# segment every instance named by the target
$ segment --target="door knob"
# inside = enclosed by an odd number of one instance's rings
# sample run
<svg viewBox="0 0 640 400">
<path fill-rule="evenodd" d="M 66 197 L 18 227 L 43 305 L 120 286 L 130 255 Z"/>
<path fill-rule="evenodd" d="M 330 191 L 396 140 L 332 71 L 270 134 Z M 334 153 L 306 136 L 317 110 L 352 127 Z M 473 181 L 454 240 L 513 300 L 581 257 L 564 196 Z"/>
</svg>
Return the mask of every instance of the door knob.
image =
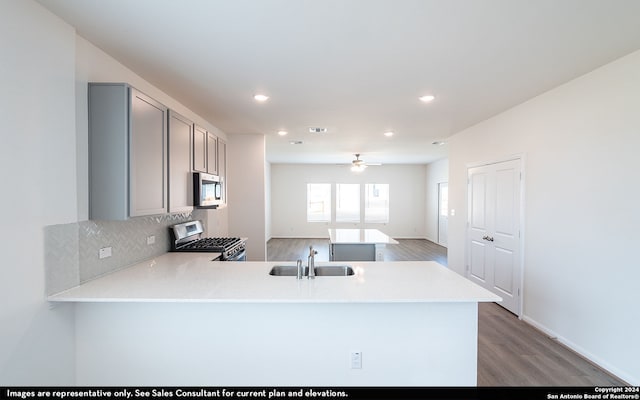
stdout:
<svg viewBox="0 0 640 400">
<path fill-rule="evenodd" d="M 493 242 L 494 240 L 494 238 L 487 235 L 484 235 L 482 239 L 484 240 Z"/>
</svg>

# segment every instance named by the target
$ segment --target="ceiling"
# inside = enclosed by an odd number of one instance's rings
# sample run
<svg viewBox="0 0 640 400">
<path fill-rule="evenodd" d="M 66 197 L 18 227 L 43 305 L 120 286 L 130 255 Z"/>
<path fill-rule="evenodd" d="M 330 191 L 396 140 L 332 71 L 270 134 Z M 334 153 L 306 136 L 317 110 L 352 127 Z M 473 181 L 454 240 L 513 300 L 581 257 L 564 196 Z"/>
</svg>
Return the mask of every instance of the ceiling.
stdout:
<svg viewBox="0 0 640 400">
<path fill-rule="evenodd" d="M 172 0 L 39 0 L 40 3 L 75 27 L 82 36 L 228 134 L 266 134 L 267 161 L 278 163 L 349 163 L 358 152 L 366 162 L 401 163 L 427 163 L 447 156 L 447 145 L 432 144 L 548 90 L 640 48 L 640 1 L 632 0 Z M 269 95 L 269 100 L 260 104 L 252 98 L 257 92 Z M 425 104 L 417 99 L 426 93 L 436 96 L 434 101 Z M 309 134 L 309 127 L 327 127 L 326 134 Z M 389 130 L 395 133 L 391 138 L 382 135 Z M 286 136 L 278 136 L 279 129 L 288 131 Z M 289 141 L 303 141 L 301 145 L 290 145 Z"/>
</svg>

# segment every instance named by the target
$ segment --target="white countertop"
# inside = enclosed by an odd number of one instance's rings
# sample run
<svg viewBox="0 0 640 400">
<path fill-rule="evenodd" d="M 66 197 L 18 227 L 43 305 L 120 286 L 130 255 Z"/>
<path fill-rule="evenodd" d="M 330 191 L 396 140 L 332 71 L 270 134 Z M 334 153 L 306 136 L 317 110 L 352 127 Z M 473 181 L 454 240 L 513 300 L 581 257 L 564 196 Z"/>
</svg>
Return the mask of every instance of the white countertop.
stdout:
<svg viewBox="0 0 640 400">
<path fill-rule="evenodd" d="M 210 261 L 212 256 L 205 253 L 169 253 L 115 272 L 54 295 L 47 299 L 53 302 L 209 302 L 232 303 L 360 303 L 471 302 L 485 302 L 502 301 L 499 297 L 441 265 L 431 261 L 389 262 L 348 262 L 332 263 L 318 262 L 315 266 L 336 264 L 352 266 L 356 273 L 352 276 L 305 278 L 297 281 L 296 277 L 272 276 L 268 274 L 273 265 L 296 265 L 291 262 L 230 262 Z"/>
<path fill-rule="evenodd" d="M 376 229 L 328 229 L 329 233 L 330 241 L 333 244 L 398 244 L 398 242 L 392 238 Z"/>
</svg>

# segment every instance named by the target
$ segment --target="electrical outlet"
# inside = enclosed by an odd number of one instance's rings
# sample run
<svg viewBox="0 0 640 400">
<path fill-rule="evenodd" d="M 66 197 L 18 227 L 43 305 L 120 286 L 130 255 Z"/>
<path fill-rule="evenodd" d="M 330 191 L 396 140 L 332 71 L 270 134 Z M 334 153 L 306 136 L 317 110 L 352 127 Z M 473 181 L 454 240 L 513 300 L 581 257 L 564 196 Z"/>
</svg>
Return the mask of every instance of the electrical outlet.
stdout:
<svg viewBox="0 0 640 400">
<path fill-rule="evenodd" d="M 361 369 L 362 367 L 362 353 L 359 351 L 353 351 L 352 350 L 350 359 L 351 363 L 351 369 Z"/>
<path fill-rule="evenodd" d="M 112 247 L 104 247 L 99 250 L 99 258 L 102 259 L 107 258 L 112 256 Z"/>
<path fill-rule="evenodd" d="M 146 238 L 147 245 L 153 245 L 155 242 L 155 236 L 153 235 L 151 235 Z"/>
</svg>

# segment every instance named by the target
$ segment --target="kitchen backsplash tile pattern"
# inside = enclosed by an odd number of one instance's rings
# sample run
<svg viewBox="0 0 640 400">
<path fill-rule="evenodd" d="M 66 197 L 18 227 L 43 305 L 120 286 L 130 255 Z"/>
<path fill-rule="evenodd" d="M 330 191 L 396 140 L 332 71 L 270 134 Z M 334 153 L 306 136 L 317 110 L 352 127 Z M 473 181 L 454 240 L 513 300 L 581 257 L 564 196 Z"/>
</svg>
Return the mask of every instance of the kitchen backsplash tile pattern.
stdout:
<svg viewBox="0 0 640 400">
<path fill-rule="evenodd" d="M 45 227 L 46 281 L 47 295 L 62 291 L 95 278 L 136 263 L 166 253 L 170 248 L 169 226 L 194 219 L 206 220 L 205 211 L 197 210 L 187 213 L 171 214 L 133 218 L 126 221 L 114 221 L 92 220 L 69 224 Z M 99 259 L 100 248 L 111 247 L 111 257 Z M 154 244 L 146 244 L 149 236 L 154 236 Z"/>
</svg>

